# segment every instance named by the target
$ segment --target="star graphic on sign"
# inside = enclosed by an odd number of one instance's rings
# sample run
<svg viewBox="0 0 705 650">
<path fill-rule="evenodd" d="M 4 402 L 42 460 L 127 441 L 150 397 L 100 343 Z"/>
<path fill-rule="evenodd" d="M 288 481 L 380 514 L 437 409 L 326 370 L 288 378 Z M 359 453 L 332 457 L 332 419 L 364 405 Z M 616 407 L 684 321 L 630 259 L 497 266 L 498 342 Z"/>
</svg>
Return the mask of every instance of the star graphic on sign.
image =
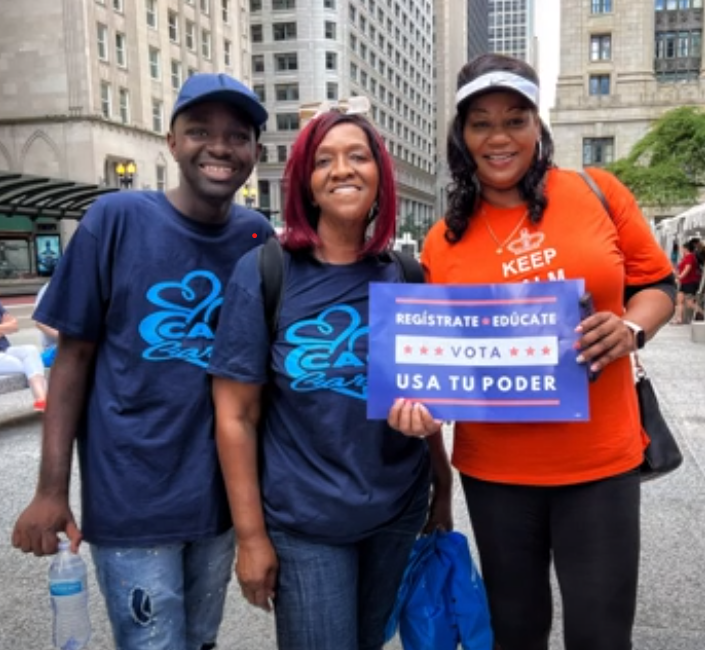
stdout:
<svg viewBox="0 0 705 650">
<path fill-rule="evenodd" d="M 441 347 L 437 347 L 435 350 L 435 354 L 438 356 L 442 356 L 444 352 L 443 348 Z"/>
<path fill-rule="evenodd" d="M 542 351 L 545 356 L 552 354 L 551 353 L 551 349 L 549 346 L 545 346 Z"/>
<path fill-rule="evenodd" d="M 536 351 L 532 348 L 530 347 L 526 349 L 527 356 L 533 356 L 535 352 Z"/>
<path fill-rule="evenodd" d="M 519 354 L 519 350 L 515 347 L 512 347 L 510 350 L 510 355 L 515 357 L 516 356 Z"/>
<path fill-rule="evenodd" d="M 408 355 L 409 353 L 410 355 L 413 351 L 413 349 L 411 346 L 407 345 L 404 348 L 404 353 Z"/>
<path fill-rule="evenodd" d="M 482 322 L 483 325 L 489 325 L 491 321 L 490 320 L 488 317 L 484 317 L 481 322 Z"/>
<path fill-rule="evenodd" d="M 420 353 L 421 355 L 425 355 L 428 353 L 428 349 L 426 346 L 422 346 L 420 349 Z"/>
</svg>

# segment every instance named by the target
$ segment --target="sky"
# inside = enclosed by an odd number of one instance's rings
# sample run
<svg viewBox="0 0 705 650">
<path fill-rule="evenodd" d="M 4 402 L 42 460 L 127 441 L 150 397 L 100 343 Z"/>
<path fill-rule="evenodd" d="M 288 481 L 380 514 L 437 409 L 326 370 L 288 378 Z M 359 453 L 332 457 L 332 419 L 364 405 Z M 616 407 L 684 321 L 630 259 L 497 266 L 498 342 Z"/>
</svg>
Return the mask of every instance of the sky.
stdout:
<svg viewBox="0 0 705 650">
<path fill-rule="evenodd" d="M 549 117 L 548 111 L 553 106 L 555 94 L 555 87 L 559 69 L 560 47 L 560 0 L 535 0 L 535 11 L 534 22 L 536 35 L 539 41 L 539 57 L 538 70 L 541 83 L 541 115 L 547 122 Z"/>
</svg>

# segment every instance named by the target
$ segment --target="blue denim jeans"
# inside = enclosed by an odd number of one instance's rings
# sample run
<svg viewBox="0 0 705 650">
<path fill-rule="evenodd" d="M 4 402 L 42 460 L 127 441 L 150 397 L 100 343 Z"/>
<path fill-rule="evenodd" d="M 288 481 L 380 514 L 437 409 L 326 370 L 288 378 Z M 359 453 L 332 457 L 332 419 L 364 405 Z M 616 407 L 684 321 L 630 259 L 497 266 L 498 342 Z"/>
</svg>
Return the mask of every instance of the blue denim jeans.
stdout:
<svg viewBox="0 0 705 650">
<path fill-rule="evenodd" d="M 280 562 L 275 604 L 278 650 L 380 650 L 384 642 L 384 627 L 391 613 L 412 546 L 425 521 L 428 508 L 429 484 L 423 483 L 401 516 L 379 531 L 355 543 L 336 545 L 314 542 L 273 529 L 268 532 Z"/>
<path fill-rule="evenodd" d="M 190 543 L 174 544 L 144 548 L 128 548 L 91 545 L 91 551 L 100 588 L 105 600 L 117 650 L 207 650 L 214 647 L 222 619 L 227 587 L 232 575 L 235 544 L 233 530 L 219 536 Z"/>
</svg>

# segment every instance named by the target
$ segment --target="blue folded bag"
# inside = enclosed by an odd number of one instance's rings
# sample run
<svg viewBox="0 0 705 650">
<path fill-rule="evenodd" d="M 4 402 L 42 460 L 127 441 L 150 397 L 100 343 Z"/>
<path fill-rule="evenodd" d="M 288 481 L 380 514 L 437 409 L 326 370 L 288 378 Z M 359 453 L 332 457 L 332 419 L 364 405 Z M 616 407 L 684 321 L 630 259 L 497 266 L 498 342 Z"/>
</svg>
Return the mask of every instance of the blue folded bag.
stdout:
<svg viewBox="0 0 705 650">
<path fill-rule="evenodd" d="M 56 356 L 56 344 L 47 348 L 41 352 L 41 357 L 45 368 L 51 368 Z"/>
<path fill-rule="evenodd" d="M 465 650 L 493 650 L 493 640 L 489 611 L 484 585 L 471 557 L 467 538 L 459 532 L 436 532 L 419 538 L 414 545 L 398 594 L 394 609 L 385 629 L 386 641 L 391 640 L 398 628 L 404 650 L 456 650 L 459 645 Z"/>
</svg>

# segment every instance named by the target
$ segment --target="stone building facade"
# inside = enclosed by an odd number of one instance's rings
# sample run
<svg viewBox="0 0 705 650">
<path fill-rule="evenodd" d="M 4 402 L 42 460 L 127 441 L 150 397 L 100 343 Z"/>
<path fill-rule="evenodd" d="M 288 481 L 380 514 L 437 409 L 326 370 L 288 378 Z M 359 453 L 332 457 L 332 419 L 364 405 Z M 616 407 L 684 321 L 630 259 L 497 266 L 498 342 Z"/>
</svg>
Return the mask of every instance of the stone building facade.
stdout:
<svg viewBox="0 0 705 650">
<path fill-rule="evenodd" d="M 168 151 L 165 140 L 170 112 L 178 89 L 185 77 L 199 71 L 229 72 L 249 83 L 249 40 L 246 26 L 248 5 L 244 0 L 35 0 L 29 3 L 4 2 L 0 35 L 0 170 L 113 186 L 120 184 L 119 170 L 131 163 L 137 168 L 132 177 L 132 188 L 164 189 L 177 183 L 177 169 Z M 0 239 L 13 240 L 16 250 L 24 240 L 29 251 L 38 222 L 0 214 Z M 64 244 L 77 223 L 65 219 L 56 225 Z"/>
<path fill-rule="evenodd" d="M 551 113 L 551 122 L 556 148 L 556 161 L 560 166 L 579 169 L 585 166 L 602 166 L 627 155 L 635 143 L 645 135 L 652 123 L 668 110 L 685 105 L 702 105 L 705 101 L 705 71 L 703 67 L 703 0 L 561 0 L 562 20 L 560 66 L 555 105 Z"/>
</svg>

